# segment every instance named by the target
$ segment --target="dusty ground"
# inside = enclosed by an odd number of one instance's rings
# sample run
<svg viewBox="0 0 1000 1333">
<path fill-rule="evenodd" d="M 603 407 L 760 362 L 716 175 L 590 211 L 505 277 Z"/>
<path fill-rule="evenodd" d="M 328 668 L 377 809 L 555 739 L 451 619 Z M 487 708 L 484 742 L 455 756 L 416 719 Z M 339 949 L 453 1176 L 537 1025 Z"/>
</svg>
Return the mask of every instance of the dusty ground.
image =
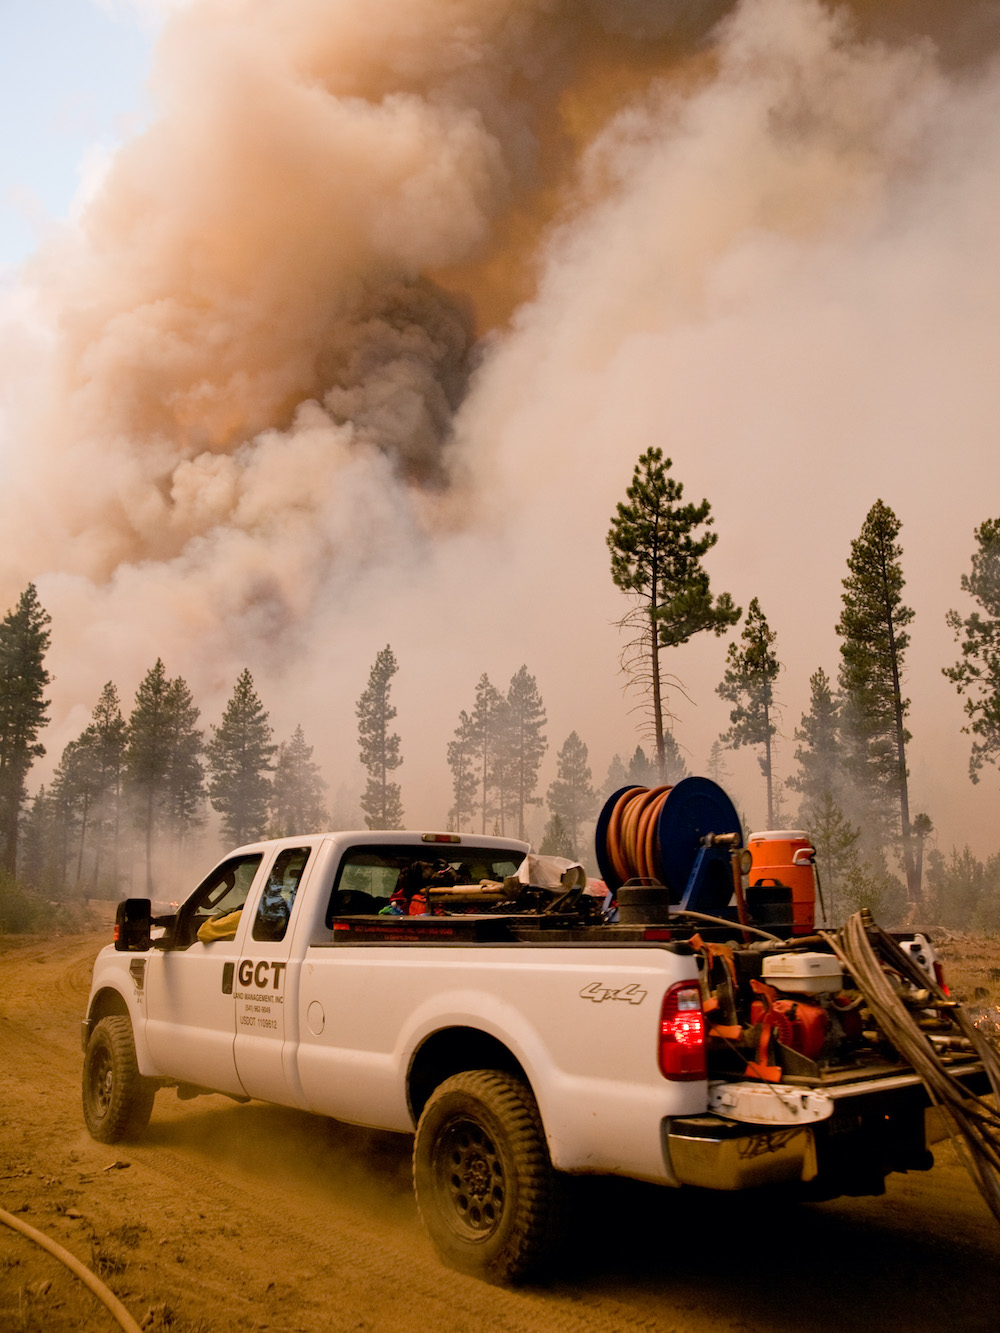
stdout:
<svg viewBox="0 0 1000 1333">
<path fill-rule="evenodd" d="M 0 941 L 0 1206 L 52 1237 L 100 1274 L 140 1323 L 175 1333 L 316 1333 L 320 1330 L 432 1330 L 447 1333 L 645 1329 L 676 1333 L 740 1330 L 792 1333 L 893 1327 L 910 1333 L 996 1329 L 1000 1231 L 947 1147 L 941 1146 L 933 1173 L 891 1179 L 886 1197 L 789 1208 L 746 1198 L 684 1196 L 619 1182 L 588 1182 L 581 1192 L 571 1258 L 546 1287 L 503 1292 L 440 1268 L 419 1226 L 409 1184 L 409 1141 L 401 1136 L 378 1135 L 258 1104 L 240 1107 L 218 1097 L 180 1103 L 172 1092 L 159 1093 L 149 1133 L 140 1145 L 106 1147 L 89 1140 L 79 1108 L 79 1030 L 93 957 L 106 934 L 36 942 Z M 110 1314 L 62 1265 L 6 1226 L 0 1226 L 0 1329 L 17 1333 L 116 1330 Z M 991 948 L 964 966 L 965 942 L 945 946 L 966 991 L 995 988 Z"/>
</svg>

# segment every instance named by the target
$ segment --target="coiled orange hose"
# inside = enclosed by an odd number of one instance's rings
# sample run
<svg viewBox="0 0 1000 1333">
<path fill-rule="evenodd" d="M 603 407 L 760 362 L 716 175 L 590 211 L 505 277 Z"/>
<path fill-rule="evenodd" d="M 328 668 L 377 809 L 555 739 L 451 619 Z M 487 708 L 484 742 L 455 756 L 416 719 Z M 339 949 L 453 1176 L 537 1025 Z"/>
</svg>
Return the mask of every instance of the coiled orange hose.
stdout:
<svg viewBox="0 0 1000 1333">
<path fill-rule="evenodd" d="M 668 785 L 653 788 L 633 787 L 623 792 L 616 802 L 609 818 L 606 840 L 607 855 L 616 874 L 622 883 L 634 878 L 663 880 L 656 841 L 656 828 L 663 805 L 673 787 Z"/>
</svg>

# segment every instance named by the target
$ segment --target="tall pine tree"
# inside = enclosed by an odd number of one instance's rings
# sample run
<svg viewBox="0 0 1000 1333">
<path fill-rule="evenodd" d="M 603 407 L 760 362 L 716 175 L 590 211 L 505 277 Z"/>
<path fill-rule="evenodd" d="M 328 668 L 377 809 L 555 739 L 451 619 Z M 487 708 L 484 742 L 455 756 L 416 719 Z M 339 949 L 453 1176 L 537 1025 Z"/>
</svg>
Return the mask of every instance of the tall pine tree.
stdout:
<svg viewBox="0 0 1000 1333">
<path fill-rule="evenodd" d="M 20 816 L 26 800 L 26 777 L 35 760 L 45 755 L 45 747 L 36 739 L 48 720 L 47 711 L 49 701 L 44 697 L 51 678 L 43 662 L 50 643 L 50 617 L 40 604 L 35 586 L 30 583 L 21 596 L 16 607 L 8 612 L 0 624 L 0 867 L 12 875 L 16 873 Z"/>
<path fill-rule="evenodd" d="M 272 820 L 275 833 L 281 837 L 321 829 L 326 823 L 328 817 L 324 805 L 324 794 L 327 785 L 321 775 L 319 767 L 312 759 L 313 748 L 306 743 L 301 725 L 298 725 L 289 741 L 279 744 L 272 786 Z"/>
<path fill-rule="evenodd" d="M 58 804 L 43 783 L 29 805 L 24 818 L 20 842 L 21 876 L 26 884 L 43 891 L 50 897 L 60 897 L 65 888 L 65 871 L 68 847 L 58 815 Z"/>
<path fill-rule="evenodd" d="M 466 710 L 462 710 L 453 738 L 447 745 L 447 761 L 452 775 L 453 803 L 449 813 L 449 829 L 460 833 L 467 823 L 471 827 L 476 805 L 478 785 L 475 763 L 472 718 Z"/>
<path fill-rule="evenodd" d="M 230 846 L 238 846 L 266 836 L 271 789 L 270 775 L 275 747 L 268 716 L 256 692 L 250 670 L 245 668 L 238 679 L 218 727 L 212 726 L 212 735 L 206 747 L 209 770 L 209 795 L 213 808 L 221 814 L 224 834 Z"/>
<path fill-rule="evenodd" d="M 588 749 L 575 730 L 569 735 L 558 753 L 556 778 L 548 787 L 547 802 L 553 820 L 559 820 L 558 824 L 550 824 L 547 834 L 557 830 L 572 850 L 567 854 L 578 858 L 581 854 L 581 828 L 596 816 L 597 794 L 593 788 Z"/>
<path fill-rule="evenodd" d="M 205 749 L 203 734 L 197 725 L 200 714 L 187 683 L 178 676 L 169 682 L 167 694 L 167 714 L 169 730 L 169 757 L 164 796 L 164 811 L 167 824 L 179 847 L 189 833 L 204 823 L 205 771 L 203 760 Z"/>
<path fill-rule="evenodd" d="M 710 503 L 705 499 L 698 505 L 682 503 L 683 486 L 668 474 L 673 462 L 654 446 L 640 456 L 624 502 L 619 502 L 606 540 L 611 552 L 611 571 L 614 584 L 633 600 L 633 607 L 618 624 L 633 635 L 622 651 L 621 664 L 631 686 L 648 700 L 650 729 L 659 776 L 665 772 L 666 760 L 664 737 L 670 712 L 664 698 L 665 687 L 676 679 L 665 675 L 660 649 L 679 646 L 699 632 L 710 630 L 719 636 L 739 619 L 740 613 L 727 592 L 713 599 L 702 559 L 719 539 L 711 529 Z"/>
<path fill-rule="evenodd" d="M 627 767 L 621 755 L 616 753 L 612 758 L 609 764 L 605 779 L 600 791 L 601 800 L 606 801 L 615 792 L 629 784 Z"/>
<path fill-rule="evenodd" d="M 389 729 L 397 713 L 389 698 L 392 678 L 399 669 L 391 648 L 388 644 L 377 656 L 371 670 L 368 683 L 356 706 L 361 761 L 368 773 L 368 780 L 361 801 L 367 827 L 371 829 L 398 829 L 402 827 L 403 811 L 399 784 L 391 780 L 391 774 L 401 765 L 400 736 Z"/>
<path fill-rule="evenodd" d="M 476 685 L 475 705 L 471 713 L 462 712 L 454 740 L 449 746 L 449 758 L 456 795 L 455 811 L 459 803 L 460 785 L 463 803 L 468 798 L 470 819 L 478 812 L 480 819 L 480 831 L 485 833 L 488 827 L 502 834 L 504 826 L 504 800 L 509 781 L 509 751 L 507 747 L 508 709 L 507 701 L 484 673 Z"/>
<path fill-rule="evenodd" d="M 727 655 L 727 665 L 722 682 L 717 686 L 717 694 L 734 705 L 730 713 L 731 728 L 719 739 L 734 749 L 746 745 L 762 747 L 759 763 L 766 782 L 768 828 L 774 828 L 775 811 L 772 740 L 776 733 L 774 684 L 781 666 L 773 649 L 775 638 L 755 596 L 750 603 L 739 643 L 730 644 Z"/>
<path fill-rule="evenodd" d="M 793 734 L 798 745 L 794 755 L 800 770 L 788 778 L 788 785 L 800 794 L 798 817 L 800 826 L 808 831 L 818 852 L 827 914 L 830 923 L 836 923 L 844 874 L 859 838 L 860 829 L 850 823 L 843 810 L 845 780 L 840 733 L 840 704 L 826 672 L 819 667 L 810 678 L 810 708 Z"/>
<path fill-rule="evenodd" d="M 168 679 L 162 659 L 157 659 L 137 689 L 133 711 L 128 721 L 124 761 L 125 781 L 137 827 L 143 836 L 147 892 L 153 894 L 152 864 L 155 834 L 158 829 L 176 830 L 180 836 L 200 818 L 200 807 L 203 800 L 203 771 L 200 757 L 203 752 L 203 736 L 197 724 L 200 715 L 192 700 L 189 688 L 181 678 Z"/>
<path fill-rule="evenodd" d="M 902 550 L 897 541 L 901 525 L 893 511 L 879 499 L 868 512 L 859 537 L 852 542 L 842 597 L 843 608 L 836 632 L 841 638 L 840 686 L 843 699 L 841 726 L 849 769 L 869 816 L 883 811 L 887 820 L 896 823 L 910 902 L 919 900 L 909 809 L 906 745 L 911 737 L 904 723 L 910 704 L 902 695 L 902 676 L 913 610 L 903 604 Z"/>
<path fill-rule="evenodd" d="M 810 678 L 810 711 L 802 715 L 801 726 L 794 731 L 794 739 L 799 743 L 794 756 L 799 766 L 799 774 L 789 777 L 789 785 L 802 796 L 800 818 L 808 824 L 808 810 L 827 794 L 837 801 L 844 783 L 840 739 L 840 704 L 834 694 L 830 680 L 823 668 L 819 668 Z"/>
<path fill-rule="evenodd" d="M 98 791 L 95 821 L 93 877 L 95 884 L 99 884 L 104 871 L 106 847 L 110 844 L 110 882 L 117 889 L 118 882 L 119 845 L 125 752 L 127 740 L 127 725 L 122 714 L 118 693 L 114 683 L 110 681 L 105 684 L 92 714 L 92 721 L 88 730 L 92 732 Z"/>
<path fill-rule="evenodd" d="M 525 815 L 528 807 L 541 804 L 541 798 L 536 796 L 539 769 L 547 747 L 547 740 L 543 730 L 547 720 L 544 706 L 534 678 L 523 664 L 511 679 L 507 695 L 507 741 L 509 749 L 509 808 L 516 823 L 517 837 L 525 838 Z"/>
<path fill-rule="evenodd" d="M 710 780 L 723 787 L 730 776 L 725 760 L 725 748 L 720 740 L 716 739 L 712 743 L 706 763 L 705 771 Z"/>
<path fill-rule="evenodd" d="M 944 674 L 954 683 L 959 694 L 965 696 L 964 710 L 969 721 L 964 730 L 973 736 L 969 768 L 971 780 L 977 783 L 982 766 L 987 762 L 996 763 L 1000 755 L 1000 522 L 1000 518 L 985 521 L 974 533 L 978 549 L 973 553 L 971 574 L 961 577 L 961 587 L 981 608 L 964 617 L 954 610 L 948 612 L 947 621 L 961 645 L 962 658 L 952 667 L 944 669 Z"/>
<path fill-rule="evenodd" d="M 57 800 L 67 839 L 73 838 L 73 870 L 69 878 L 74 889 L 80 893 L 83 883 L 85 853 L 94 807 L 99 795 L 99 781 L 93 733 L 89 727 L 82 735 L 65 746 L 53 777 L 52 791 Z"/>
</svg>

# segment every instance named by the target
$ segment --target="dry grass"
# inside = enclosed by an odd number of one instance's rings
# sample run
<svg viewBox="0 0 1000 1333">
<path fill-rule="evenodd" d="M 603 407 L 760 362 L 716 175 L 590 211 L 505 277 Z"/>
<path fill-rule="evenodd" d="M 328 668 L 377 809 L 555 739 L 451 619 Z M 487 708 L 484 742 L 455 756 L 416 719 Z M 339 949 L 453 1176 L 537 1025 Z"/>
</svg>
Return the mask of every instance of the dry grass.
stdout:
<svg viewBox="0 0 1000 1333">
<path fill-rule="evenodd" d="M 1000 937 L 973 933 L 940 930 L 934 932 L 935 948 L 942 963 L 947 983 L 954 997 L 967 1004 L 1000 1004 Z"/>
</svg>

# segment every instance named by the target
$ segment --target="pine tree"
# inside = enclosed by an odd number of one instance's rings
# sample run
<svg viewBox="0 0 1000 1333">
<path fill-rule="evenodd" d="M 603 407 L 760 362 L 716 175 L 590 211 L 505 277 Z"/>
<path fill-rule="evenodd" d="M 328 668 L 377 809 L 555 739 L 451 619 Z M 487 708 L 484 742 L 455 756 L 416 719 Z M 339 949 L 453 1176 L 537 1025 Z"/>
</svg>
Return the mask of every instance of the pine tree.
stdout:
<svg viewBox="0 0 1000 1333">
<path fill-rule="evenodd" d="M 155 827 L 169 761 L 167 699 L 169 683 L 162 659 L 158 658 L 141 683 L 136 693 L 134 708 L 129 720 L 125 760 L 128 788 L 134 804 L 137 825 L 144 836 L 147 892 L 152 896 L 152 853 Z"/>
<path fill-rule="evenodd" d="M 661 785 L 659 772 L 656 763 L 647 756 L 639 744 L 626 765 L 620 754 L 615 754 L 610 762 L 605 780 L 600 790 L 600 800 L 606 800 L 616 791 L 628 785 L 651 787 Z M 663 783 L 674 785 L 688 775 L 689 771 L 680 746 L 670 731 L 664 733 L 664 760 Z"/>
<path fill-rule="evenodd" d="M 56 769 L 48 789 L 42 789 L 31 808 L 27 824 L 37 826 L 37 841 L 43 849 L 41 858 L 37 859 L 34 850 L 29 855 L 26 847 L 24 865 L 21 872 L 26 882 L 41 885 L 47 875 L 56 895 L 62 897 L 68 888 L 68 869 L 72 860 L 78 826 L 78 818 L 75 807 L 75 798 L 62 783 L 61 764 Z M 34 832 L 30 838 L 33 848 L 36 840 Z"/>
<path fill-rule="evenodd" d="M 62 816 L 67 822 L 67 834 L 71 829 L 75 839 L 75 867 L 71 879 L 74 888 L 79 892 L 83 883 L 84 861 L 88 835 L 91 831 L 92 812 L 101 792 L 94 731 L 88 727 L 77 739 L 69 742 L 64 749 L 53 779 L 53 789 L 59 799 Z"/>
<path fill-rule="evenodd" d="M 802 822 L 817 852 L 816 861 L 820 876 L 821 892 L 829 924 L 839 924 L 838 913 L 841 903 L 842 886 L 853 862 L 851 858 L 856 855 L 861 829 L 850 823 L 830 791 L 826 790 L 811 799 L 799 812 L 808 815 Z"/>
<path fill-rule="evenodd" d="M 800 771 L 788 778 L 788 785 L 801 796 L 797 818 L 801 827 L 807 831 L 816 849 L 828 921 L 836 924 L 841 882 L 860 835 L 860 827 L 851 823 L 844 812 L 845 782 L 840 734 L 840 705 L 825 671 L 820 667 L 810 678 L 810 708 L 793 734 L 799 745 L 794 754 Z"/>
<path fill-rule="evenodd" d="M 636 786 L 642 786 L 651 788 L 659 784 L 659 773 L 655 761 L 646 755 L 645 750 L 638 745 L 630 760 L 626 770 L 626 784 Z"/>
<path fill-rule="evenodd" d="M 61 895 L 65 887 L 65 867 L 67 850 L 58 818 L 57 804 L 43 783 L 27 809 L 19 841 L 20 845 L 21 877 L 26 884 L 53 897 Z"/>
<path fill-rule="evenodd" d="M 903 698 L 901 682 L 909 636 L 906 630 L 915 613 L 902 602 L 901 548 L 896 541 L 902 524 L 891 510 L 879 499 L 868 513 L 859 538 L 852 542 L 842 597 L 843 608 L 837 632 L 841 639 L 840 687 L 843 699 L 841 726 L 849 768 L 857 790 L 866 801 L 866 816 L 883 811 L 897 823 L 909 902 L 920 901 L 912 846 L 905 747 L 911 736 L 904 724 L 910 701 Z"/>
<path fill-rule="evenodd" d="M 528 806 L 541 805 L 541 798 L 535 795 L 541 763 L 547 748 L 547 740 L 543 730 L 547 720 L 544 706 L 534 677 L 527 672 L 526 666 L 522 665 L 512 678 L 507 692 L 507 743 L 509 751 L 510 793 L 509 807 L 516 824 L 518 838 L 525 838 L 525 813 Z"/>
<path fill-rule="evenodd" d="M 808 811 L 828 795 L 835 801 L 839 799 L 844 780 L 840 741 L 840 705 L 833 692 L 830 679 L 821 667 L 810 678 L 810 711 L 802 715 L 801 726 L 794 731 L 794 738 L 799 744 L 794 756 L 799 766 L 799 773 L 788 778 L 789 787 L 801 794 L 800 819 L 808 824 Z"/>
<path fill-rule="evenodd" d="M 560 857 L 570 860 L 578 859 L 574 848 L 574 844 L 559 814 L 553 814 L 546 824 L 539 848 L 540 855 Z"/>
<path fill-rule="evenodd" d="M 8 612 L 0 624 L 0 868 L 13 875 L 17 868 L 19 821 L 26 799 L 26 779 L 34 760 L 45 755 L 45 747 L 36 739 L 46 723 L 49 701 L 43 696 L 52 679 L 43 662 L 49 646 L 51 617 L 40 605 L 35 587 L 30 583 L 21 595 L 16 608 Z"/>
<path fill-rule="evenodd" d="M 864 855 L 855 848 L 844 858 L 843 886 L 841 892 L 844 916 L 867 907 L 878 920 L 891 924 L 898 919 L 905 906 L 906 892 L 902 884 L 890 871 L 886 860 L 884 847 L 875 844 Z"/>
<path fill-rule="evenodd" d="M 103 869 L 105 844 L 110 839 L 111 849 L 111 883 L 117 889 L 118 882 L 118 861 L 122 790 L 127 733 L 127 725 L 122 714 L 117 689 L 112 681 L 105 684 L 92 714 L 92 721 L 88 730 L 92 732 L 94 757 L 97 774 L 97 807 L 95 814 L 94 882 L 99 885 Z"/>
<path fill-rule="evenodd" d="M 664 738 L 669 711 L 664 700 L 664 686 L 678 683 L 674 677 L 664 677 L 660 648 L 680 646 L 698 632 L 709 630 L 721 636 L 741 615 L 727 592 L 713 599 L 701 559 L 717 542 L 717 534 L 709 530 L 712 523 L 709 502 L 682 504 L 683 486 L 667 474 L 673 463 L 655 446 L 641 455 L 626 493 L 627 502 L 619 502 L 606 540 L 611 552 L 612 581 L 635 603 L 618 624 L 634 635 L 622 651 L 621 666 L 632 687 L 648 700 L 650 729 L 659 775 L 664 773 L 666 760 Z"/>
<path fill-rule="evenodd" d="M 949 858 L 936 848 L 928 853 L 928 903 L 924 910 L 930 912 L 930 919 L 948 928 L 963 930 L 971 929 L 992 934 L 1000 927 L 1000 853 L 995 853 L 984 862 L 979 861 L 967 845 L 961 851 L 953 847 Z"/>
<path fill-rule="evenodd" d="M 492 750 L 491 773 L 494 791 L 492 811 L 493 831 L 498 834 L 505 834 L 517 816 L 517 788 L 512 718 L 507 696 L 497 691 L 489 724 L 492 734 Z"/>
<path fill-rule="evenodd" d="M 132 805 L 135 821 L 144 839 L 147 893 L 153 894 L 152 868 L 154 835 L 161 828 L 176 829 L 181 834 L 199 819 L 203 792 L 203 736 L 197 725 L 199 711 L 194 705 L 187 684 L 180 678 L 169 680 L 162 659 L 158 659 L 139 685 L 127 727 L 124 760 L 125 785 Z"/>
<path fill-rule="evenodd" d="M 117 860 L 121 794 L 127 730 L 114 684 L 107 682 L 93 711 L 91 724 L 64 748 L 51 785 L 52 808 L 65 825 L 62 831 L 67 852 L 72 841 L 74 868 L 69 878 L 78 891 L 85 887 L 98 888 L 104 868 L 104 853 L 109 838 L 112 845 L 111 891 L 118 889 Z"/>
<path fill-rule="evenodd" d="M 391 681 L 399 667 L 388 644 L 377 655 L 370 674 L 368 683 L 355 708 L 359 724 L 359 738 L 361 761 L 368 773 L 368 781 L 361 802 L 367 827 L 371 829 L 398 829 L 402 827 L 403 815 L 399 784 L 390 780 L 390 776 L 401 764 L 399 735 L 390 731 L 390 725 L 397 715 L 389 700 Z"/>
<path fill-rule="evenodd" d="M 209 770 L 209 797 L 213 808 L 221 814 L 223 831 L 229 844 L 235 847 L 256 840 L 266 835 L 271 786 L 269 776 L 275 751 L 269 719 L 256 692 L 250 670 L 245 668 L 238 679 L 218 727 L 212 726 L 212 736 L 206 747 Z"/>
<path fill-rule="evenodd" d="M 730 776 L 725 763 L 725 748 L 720 740 L 716 739 L 712 744 L 706 764 L 706 774 L 714 782 L 720 786 L 725 786 L 725 780 Z"/>
<path fill-rule="evenodd" d="M 915 845 L 915 875 L 919 899 L 922 895 L 922 885 L 924 858 L 924 850 L 926 841 L 934 831 L 933 823 L 927 813 L 917 813 L 911 823 L 911 830 Z"/>
<path fill-rule="evenodd" d="M 463 709 L 454 736 L 447 746 L 447 761 L 452 774 L 453 794 L 453 804 L 449 813 L 449 829 L 460 833 L 467 821 L 471 825 L 476 806 L 478 783 L 475 766 L 472 719 Z"/>
<path fill-rule="evenodd" d="M 187 683 L 180 677 L 170 680 L 167 692 L 167 711 L 170 747 L 164 794 L 164 812 L 166 821 L 178 844 L 182 844 L 187 834 L 204 823 L 205 771 L 202 760 L 205 750 L 203 735 L 197 725 L 200 714 Z"/>
<path fill-rule="evenodd" d="M 963 618 L 954 610 L 948 612 L 947 622 L 961 645 L 962 658 L 952 667 L 943 669 L 946 676 L 954 683 L 959 694 L 965 696 L 964 711 L 970 722 L 963 730 L 973 736 L 969 766 L 971 781 L 977 782 L 984 763 L 996 763 L 1000 754 L 1000 522 L 1000 518 L 985 521 L 974 533 L 979 548 L 973 553 L 971 574 L 961 577 L 961 590 L 970 595 L 982 609 Z"/>
<path fill-rule="evenodd" d="M 606 801 L 617 791 L 628 785 L 628 773 L 626 765 L 620 754 L 615 754 L 610 761 L 604 783 L 600 793 L 602 801 Z"/>
<path fill-rule="evenodd" d="M 594 818 L 597 812 L 597 795 L 593 788 L 588 749 L 577 733 L 572 731 L 557 754 L 557 778 L 548 787 L 547 801 L 553 820 L 557 819 L 566 843 L 572 850 L 563 854 L 578 858 L 581 839 L 581 827 Z"/>
<path fill-rule="evenodd" d="M 301 725 L 298 725 L 289 742 L 279 744 L 272 788 L 272 819 L 276 836 L 283 837 L 324 827 L 328 817 L 323 802 L 327 784 L 321 776 L 319 766 L 312 761 L 313 747 L 306 744 Z"/>
<path fill-rule="evenodd" d="M 664 763 L 662 773 L 663 782 L 672 786 L 676 784 L 688 775 L 688 768 L 679 745 L 671 732 L 666 732 L 663 737 L 664 743 Z"/>
<path fill-rule="evenodd" d="M 775 810 L 772 741 L 778 729 L 773 720 L 775 710 L 774 683 L 781 666 L 772 648 L 776 639 L 755 596 L 750 603 L 739 643 L 730 644 L 727 655 L 727 667 L 717 691 L 720 697 L 734 704 L 730 714 L 731 728 L 719 738 L 735 750 L 744 745 L 761 746 L 763 750 L 759 763 L 766 782 L 768 828 L 775 827 Z"/>
<path fill-rule="evenodd" d="M 480 831 L 484 834 L 489 826 L 503 833 L 504 752 L 507 711 L 506 701 L 484 672 L 477 684 L 475 705 L 471 714 L 463 714 L 463 744 L 467 745 L 472 770 L 475 776 L 476 793 L 471 809 L 480 813 Z"/>
</svg>

